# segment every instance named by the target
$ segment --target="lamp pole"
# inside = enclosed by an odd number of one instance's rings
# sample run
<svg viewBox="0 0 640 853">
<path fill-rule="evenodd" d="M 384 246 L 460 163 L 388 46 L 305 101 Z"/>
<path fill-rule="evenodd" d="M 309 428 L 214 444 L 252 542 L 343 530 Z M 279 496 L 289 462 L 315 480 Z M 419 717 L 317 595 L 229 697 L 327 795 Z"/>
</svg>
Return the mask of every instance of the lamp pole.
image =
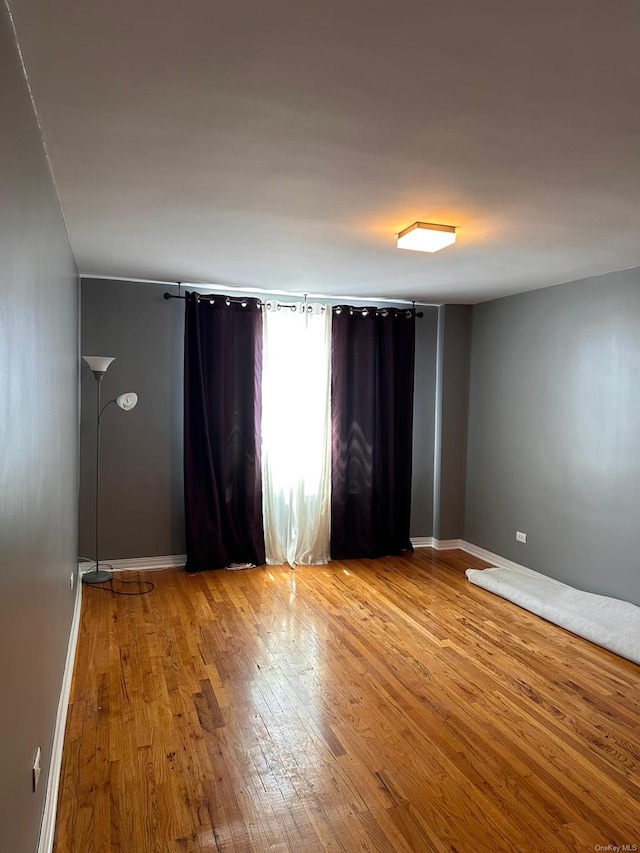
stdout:
<svg viewBox="0 0 640 853">
<path fill-rule="evenodd" d="M 96 425 L 95 498 L 95 569 L 84 574 L 82 578 L 83 582 L 89 584 L 96 584 L 103 583 L 109 580 L 111 576 L 108 571 L 100 570 L 99 545 L 100 521 L 100 467 L 101 445 L 101 383 L 107 369 L 102 370 L 93 370 L 93 374 L 96 380 Z"/>
<path fill-rule="evenodd" d="M 110 403 L 116 403 L 119 408 L 128 411 L 135 407 L 138 398 L 135 393 L 129 392 L 107 402 L 103 408 L 101 404 L 101 382 L 109 366 L 114 359 L 110 357 L 88 356 L 83 356 L 93 373 L 97 383 L 96 398 L 96 447 L 95 470 L 96 474 L 95 485 L 95 568 L 82 576 L 82 582 L 89 584 L 99 584 L 108 581 L 111 577 L 110 572 L 100 569 L 99 543 L 100 531 L 100 486 L 101 464 L 101 421 L 103 412 Z"/>
<path fill-rule="evenodd" d="M 96 374 L 97 384 L 97 406 L 96 410 L 97 420 L 96 463 L 95 517 L 95 571 L 89 574 L 97 576 L 93 579 L 84 581 L 88 583 L 98 583 L 106 581 L 110 578 L 110 573 L 106 571 L 100 571 L 99 562 L 99 544 L 100 522 L 100 481 L 101 433 L 101 383 L 104 373 Z"/>
</svg>

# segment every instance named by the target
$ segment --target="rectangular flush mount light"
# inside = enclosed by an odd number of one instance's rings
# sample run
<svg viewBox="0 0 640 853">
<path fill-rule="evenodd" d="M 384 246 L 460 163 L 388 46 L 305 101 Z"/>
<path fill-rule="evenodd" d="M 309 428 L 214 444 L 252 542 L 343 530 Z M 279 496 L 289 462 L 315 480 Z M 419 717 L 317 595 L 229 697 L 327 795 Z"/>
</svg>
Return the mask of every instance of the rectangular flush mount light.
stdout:
<svg viewBox="0 0 640 853">
<path fill-rule="evenodd" d="M 456 242 L 455 227 L 453 226 L 417 222 L 398 233 L 397 248 L 434 253 Z"/>
</svg>

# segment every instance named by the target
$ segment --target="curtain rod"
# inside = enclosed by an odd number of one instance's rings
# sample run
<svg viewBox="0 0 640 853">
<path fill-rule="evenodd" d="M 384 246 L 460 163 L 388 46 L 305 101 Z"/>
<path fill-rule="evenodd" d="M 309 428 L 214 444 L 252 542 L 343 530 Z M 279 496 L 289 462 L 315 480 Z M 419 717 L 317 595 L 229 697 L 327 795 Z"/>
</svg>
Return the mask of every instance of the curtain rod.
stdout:
<svg viewBox="0 0 640 853">
<path fill-rule="evenodd" d="M 247 299 L 252 297 L 234 297 L 225 296 L 224 300 L 226 304 L 241 304 L 244 308 L 247 304 Z M 396 309 L 400 311 L 405 310 L 406 314 L 414 313 L 415 317 L 422 318 L 424 313 L 415 309 L 415 303 L 413 303 L 413 307 L 405 309 Z M 178 299 L 185 300 L 187 295 L 173 294 L 166 292 L 163 294 L 164 300 Z M 367 307 L 349 306 L 350 313 L 356 312 L 366 314 L 371 310 Z M 295 304 L 287 303 L 280 303 L 276 301 L 277 308 L 296 308 Z M 208 301 L 213 304 L 215 301 L 215 297 L 206 295 L 198 294 L 204 301 Z M 375 309 L 376 314 L 386 315 L 388 309 L 387 308 Z M 343 306 L 337 305 L 332 308 L 337 314 L 341 313 Z M 268 303 L 258 299 L 259 308 Z"/>
<path fill-rule="evenodd" d="M 314 293 L 306 293 L 307 297 L 315 299 L 329 299 L 333 301 L 382 302 L 394 304 L 420 305 L 424 307 L 438 307 L 443 303 L 428 303 L 399 297 L 395 299 L 377 296 L 361 296 Z M 305 294 L 301 292 L 272 289 L 264 289 L 253 287 L 240 287 L 231 285 L 217 284 L 202 282 L 189 282 L 181 281 L 181 286 L 198 287 L 214 290 L 247 293 L 264 294 L 304 298 Z M 80 274 L 81 278 L 94 280 L 157 284 L 164 285 L 177 285 L 177 281 L 161 280 L 91 274 Z"/>
</svg>

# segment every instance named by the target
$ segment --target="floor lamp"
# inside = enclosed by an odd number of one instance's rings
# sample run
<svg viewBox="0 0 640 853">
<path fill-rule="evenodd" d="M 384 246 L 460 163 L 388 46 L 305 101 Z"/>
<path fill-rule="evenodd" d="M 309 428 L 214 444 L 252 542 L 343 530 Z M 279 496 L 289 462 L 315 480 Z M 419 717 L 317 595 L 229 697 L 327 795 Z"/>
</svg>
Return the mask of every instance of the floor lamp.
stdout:
<svg viewBox="0 0 640 853">
<path fill-rule="evenodd" d="M 82 575 L 83 582 L 89 584 L 103 583 L 111 578 L 110 571 L 100 570 L 99 555 L 100 509 L 100 460 L 101 438 L 101 422 L 104 411 L 113 402 L 126 412 L 134 408 L 138 400 L 137 394 L 132 392 L 125 393 L 109 401 L 102 407 L 101 402 L 101 382 L 108 368 L 115 358 L 111 357 L 83 356 L 84 360 L 92 371 L 95 378 L 97 391 L 96 400 L 96 417 L 97 421 L 96 442 L 96 478 L 95 501 L 95 569 Z"/>
</svg>

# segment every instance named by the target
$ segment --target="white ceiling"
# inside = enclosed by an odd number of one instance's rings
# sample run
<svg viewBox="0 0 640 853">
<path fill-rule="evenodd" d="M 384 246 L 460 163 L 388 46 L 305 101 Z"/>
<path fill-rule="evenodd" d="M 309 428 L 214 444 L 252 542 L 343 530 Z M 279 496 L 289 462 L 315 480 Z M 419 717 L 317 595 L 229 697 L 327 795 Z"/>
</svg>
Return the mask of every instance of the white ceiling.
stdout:
<svg viewBox="0 0 640 853">
<path fill-rule="evenodd" d="M 10 0 L 79 269 L 84 274 L 213 283 L 327 293 L 399 296 L 427 301 L 477 301 L 640 264 L 640 58 L 640 4 L 635 0 L 466 0 L 436 3 L 431 0 L 107 0 Z M 458 244 L 433 255 L 396 250 L 394 234 L 417 219 L 458 226 Z"/>
</svg>

